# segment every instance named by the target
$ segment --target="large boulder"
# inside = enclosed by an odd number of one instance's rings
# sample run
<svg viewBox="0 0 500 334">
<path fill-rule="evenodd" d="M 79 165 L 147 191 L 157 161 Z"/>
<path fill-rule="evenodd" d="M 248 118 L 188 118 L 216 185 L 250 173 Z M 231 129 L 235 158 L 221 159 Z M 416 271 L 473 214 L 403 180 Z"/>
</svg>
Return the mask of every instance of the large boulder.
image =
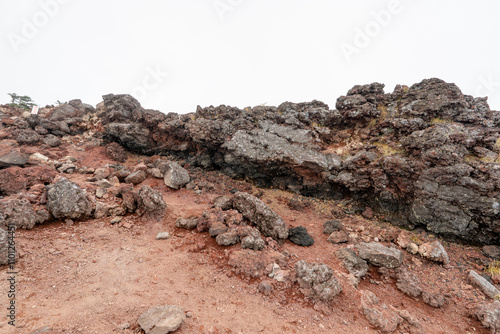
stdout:
<svg viewBox="0 0 500 334">
<path fill-rule="evenodd" d="M 21 166 L 25 165 L 28 161 L 29 155 L 22 153 L 18 150 L 6 145 L 0 145 L 0 168 L 3 168 L 15 166 Z"/>
<path fill-rule="evenodd" d="M 162 194 L 158 191 L 154 189 L 149 186 L 143 186 L 138 192 L 136 197 L 137 201 L 137 212 L 140 216 L 145 215 L 151 217 L 155 217 L 159 218 L 164 216 L 166 211 L 167 205 L 163 198 Z"/>
<path fill-rule="evenodd" d="M 62 178 L 52 185 L 47 186 L 47 208 L 54 217 L 60 219 L 80 219 L 90 217 L 92 212 L 92 205 L 87 195 L 86 190 L 82 189 L 75 183 L 65 178 Z"/>
<path fill-rule="evenodd" d="M 170 162 L 165 166 L 164 175 L 164 181 L 167 186 L 173 189 L 178 189 L 190 182 L 190 178 L 189 173 L 176 162 Z"/>
<path fill-rule="evenodd" d="M 316 263 L 308 263 L 303 260 L 297 262 L 295 266 L 297 281 L 299 284 L 304 295 L 323 302 L 327 302 L 331 300 L 342 291 L 342 287 L 336 277 L 334 276 L 332 268 L 324 264 Z"/>
<path fill-rule="evenodd" d="M 7 228 L 7 226 L 14 226 L 18 229 L 22 228 L 29 229 L 33 228 L 35 224 L 42 223 L 48 219 L 45 211 L 41 210 L 37 212 L 27 199 L 8 199 L 0 201 L 0 228 Z"/>
<path fill-rule="evenodd" d="M 263 202 L 255 196 L 242 192 L 238 192 L 234 195 L 233 202 L 233 207 L 241 213 L 246 219 L 255 224 L 262 234 L 277 240 L 280 239 L 286 239 L 288 236 L 288 229 L 285 222 Z"/>
</svg>

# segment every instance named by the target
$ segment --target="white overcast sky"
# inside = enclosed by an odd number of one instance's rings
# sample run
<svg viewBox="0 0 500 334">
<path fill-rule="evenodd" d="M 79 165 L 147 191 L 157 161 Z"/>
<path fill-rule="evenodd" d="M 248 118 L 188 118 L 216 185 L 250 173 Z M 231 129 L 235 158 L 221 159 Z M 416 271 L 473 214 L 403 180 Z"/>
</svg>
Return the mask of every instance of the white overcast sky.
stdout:
<svg viewBox="0 0 500 334">
<path fill-rule="evenodd" d="M 102 95 L 110 93 L 133 93 L 146 108 L 183 113 L 195 111 L 197 105 L 203 106 L 225 104 L 242 108 L 261 104 L 278 105 L 284 101 L 301 102 L 315 99 L 327 102 L 333 110 L 337 96 L 345 94 L 353 85 L 375 82 L 385 83 L 385 92 L 391 92 L 398 83 L 410 85 L 429 77 L 437 77 L 457 84 L 466 95 L 488 96 L 491 109 L 500 110 L 500 1 L 489 0 L 193 0 L 0 0 L 1 61 L 0 66 L 0 103 L 10 103 L 9 93 L 29 95 L 41 106 L 77 98 L 94 105 L 102 101 Z"/>
</svg>

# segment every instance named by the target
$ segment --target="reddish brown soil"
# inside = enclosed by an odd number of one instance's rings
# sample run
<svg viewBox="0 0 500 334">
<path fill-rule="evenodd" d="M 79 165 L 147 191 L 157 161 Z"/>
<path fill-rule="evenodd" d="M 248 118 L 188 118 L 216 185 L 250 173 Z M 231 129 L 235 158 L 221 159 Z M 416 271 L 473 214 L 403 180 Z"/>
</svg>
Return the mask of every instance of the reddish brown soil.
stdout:
<svg viewBox="0 0 500 334">
<path fill-rule="evenodd" d="M 334 254 L 342 246 L 330 244 L 323 232 L 323 221 L 332 218 L 330 211 L 338 203 L 313 200 L 311 206 L 300 212 L 291 210 L 285 202 L 294 195 L 278 190 L 263 190 L 262 199 L 292 227 L 304 225 L 317 242 L 311 247 L 299 247 L 287 241 L 277 249 L 290 253 L 287 269 L 291 269 L 297 260 L 326 263 L 333 268 L 343 287 L 343 292 L 327 307 L 315 307 L 304 299 L 296 283 L 280 283 L 265 277 L 254 279 L 235 274 L 227 263 L 229 254 L 242 246 L 220 247 L 205 233 L 176 229 L 176 218 L 199 214 L 210 208 L 213 198 L 234 188 L 258 192 L 255 188 L 243 182 L 234 181 L 215 173 L 206 173 L 190 169 L 197 182 L 212 183 L 214 188 L 199 195 L 193 190 L 168 191 L 161 180 L 149 178 L 137 187 L 147 184 L 162 191 L 168 206 L 167 215 L 160 221 L 143 219 L 134 215 L 126 216 L 120 224 L 110 225 L 110 218 L 90 220 L 69 226 L 60 221 L 17 232 L 16 239 L 21 258 L 18 263 L 17 327 L 15 331 L 4 321 L 0 323 L 0 333 L 31 333 L 46 326 L 54 330 L 49 333 L 142 333 L 136 321 L 142 313 L 155 305 L 176 304 L 191 314 L 176 333 L 378 333 L 366 321 L 359 308 L 359 292 L 347 282 L 346 271 Z M 484 258 L 477 248 L 444 243 L 450 255 L 452 268 L 448 269 L 405 252 L 405 266 L 416 272 L 424 290 L 443 293 L 449 302 L 442 308 L 436 309 L 397 290 L 392 279 L 384 280 L 375 270 L 359 284 L 359 289 L 373 291 L 384 303 L 409 312 L 423 326 L 420 330 L 404 326 L 396 333 L 488 333 L 478 322 L 470 317 L 470 308 L 486 297 L 466 283 L 465 277 L 470 269 L 482 269 Z M 356 233 L 359 241 L 367 241 L 377 237 L 382 241 L 391 239 L 399 232 L 396 228 L 376 221 L 348 215 L 343 221 L 346 227 Z M 78 165 L 96 168 L 111 162 L 100 146 L 79 151 L 73 146 L 67 149 L 69 154 L 78 158 Z M 257 287 L 262 280 L 268 280 L 274 286 L 270 297 L 259 294 Z M 155 240 L 156 233 L 169 230 L 173 235 L 170 240 Z M 82 185 L 88 175 L 64 175 Z M 132 168 L 141 158 L 131 157 L 126 164 Z M 422 240 L 433 239 L 424 233 L 416 234 Z M 0 295 L 0 304 L 5 305 L 6 293 Z M 7 268 L 1 268 L 3 278 Z"/>
</svg>

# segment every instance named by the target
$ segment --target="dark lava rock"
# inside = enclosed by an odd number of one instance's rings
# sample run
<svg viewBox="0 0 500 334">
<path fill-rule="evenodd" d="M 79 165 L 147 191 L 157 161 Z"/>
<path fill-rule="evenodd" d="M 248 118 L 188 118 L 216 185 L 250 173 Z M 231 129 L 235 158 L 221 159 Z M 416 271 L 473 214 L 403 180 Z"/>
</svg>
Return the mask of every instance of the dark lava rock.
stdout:
<svg viewBox="0 0 500 334">
<path fill-rule="evenodd" d="M 324 223 L 324 228 L 323 233 L 328 234 L 330 234 L 335 231 L 339 231 L 343 229 L 343 223 L 337 220 L 329 220 Z"/>
<path fill-rule="evenodd" d="M 312 246 L 314 243 L 314 239 L 310 236 L 305 227 L 301 226 L 294 228 L 290 228 L 288 231 L 289 235 L 288 237 L 291 242 L 300 246 Z"/>
</svg>

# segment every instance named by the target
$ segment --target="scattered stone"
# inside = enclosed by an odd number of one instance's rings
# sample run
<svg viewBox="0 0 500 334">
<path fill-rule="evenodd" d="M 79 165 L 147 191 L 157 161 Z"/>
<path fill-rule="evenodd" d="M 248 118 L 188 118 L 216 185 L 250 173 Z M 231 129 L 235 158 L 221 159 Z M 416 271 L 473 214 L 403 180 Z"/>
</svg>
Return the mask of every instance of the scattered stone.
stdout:
<svg viewBox="0 0 500 334">
<path fill-rule="evenodd" d="M 62 173 L 73 174 L 77 168 L 77 166 L 71 163 L 66 163 L 57 168 L 58 171 Z"/>
<path fill-rule="evenodd" d="M 100 181 L 101 180 L 106 179 L 110 176 L 112 171 L 111 170 L 109 167 L 100 167 L 102 168 L 97 168 L 94 172 L 94 177 L 96 181 Z"/>
<path fill-rule="evenodd" d="M 66 218 L 65 223 L 67 226 L 72 226 L 74 223 L 75 222 L 71 219 L 67 219 Z"/>
<path fill-rule="evenodd" d="M 122 163 L 126 161 L 127 157 L 127 151 L 119 144 L 115 142 L 112 142 L 107 145 L 106 149 L 106 153 L 107 153 L 109 157 L 115 161 Z"/>
<path fill-rule="evenodd" d="M 238 234 L 235 230 L 230 230 L 221 234 L 217 235 L 216 240 L 217 244 L 221 246 L 228 246 L 236 244 L 240 241 Z"/>
<path fill-rule="evenodd" d="M 419 251 L 419 247 L 418 245 L 414 243 L 410 243 L 408 246 L 407 251 L 412 254 L 417 254 Z"/>
<path fill-rule="evenodd" d="M 300 246 L 304 246 L 306 247 L 311 246 L 314 244 L 314 240 L 307 231 L 306 227 L 300 226 L 299 227 L 291 228 L 288 231 L 288 237 L 291 242 Z"/>
<path fill-rule="evenodd" d="M 248 249 L 241 250 L 235 250 L 230 253 L 228 264 L 234 268 L 234 270 L 237 274 L 241 274 L 255 278 L 260 277 L 269 273 L 269 265 L 275 263 L 281 263 L 284 257 L 283 254 L 273 251 L 259 251 L 259 252 Z"/>
<path fill-rule="evenodd" d="M 144 215 L 148 216 L 153 217 L 153 216 L 159 218 L 164 216 L 167 208 L 167 204 L 165 202 L 161 193 L 157 190 L 153 189 L 149 186 L 142 186 L 137 195 L 137 212 L 140 216 Z"/>
<path fill-rule="evenodd" d="M 177 163 L 175 162 L 169 162 L 165 169 L 164 178 L 165 185 L 173 189 L 179 189 L 190 181 L 190 177 L 188 172 Z"/>
<path fill-rule="evenodd" d="M 211 226 L 209 230 L 209 233 L 211 237 L 216 237 L 221 234 L 226 232 L 228 229 L 228 227 L 224 224 L 221 222 L 215 221 Z"/>
<path fill-rule="evenodd" d="M 343 225 L 341 221 L 335 220 L 329 220 L 324 223 L 324 228 L 323 233 L 326 234 L 330 235 L 333 232 L 343 230 Z"/>
<path fill-rule="evenodd" d="M 273 278 L 278 271 L 282 269 L 281 268 L 278 264 L 274 263 L 271 265 L 270 266 L 270 273 L 267 275 L 271 278 Z"/>
<path fill-rule="evenodd" d="M 368 261 L 372 264 L 376 266 L 381 266 L 389 268 L 396 268 L 401 266 L 403 259 L 403 255 L 401 251 L 394 248 L 390 248 L 386 247 L 379 243 L 371 242 L 373 243 L 361 243 L 355 247 L 359 250 L 359 256 L 364 259 Z"/>
<path fill-rule="evenodd" d="M 48 217 L 35 211 L 33 207 L 30 202 L 26 199 L 9 199 L 7 200 L 0 201 L 0 228 L 6 228 L 10 225 L 15 225 L 17 229 L 25 228 L 26 229 L 32 229 L 36 223 L 42 223 L 48 220 Z"/>
<path fill-rule="evenodd" d="M 20 130 L 16 137 L 16 141 L 21 145 L 36 145 L 40 140 L 40 136 L 36 131 L 29 129 Z"/>
<path fill-rule="evenodd" d="M 183 228 L 189 230 L 191 230 L 197 227 L 199 220 L 197 217 L 192 217 L 188 218 L 178 218 L 176 221 L 176 227 Z"/>
<path fill-rule="evenodd" d="M 484 245 L 482 249 L 484 255 L 491 258 L 496 259 L 500 258 L 500 248 L 499 246 L 491 245 Z"/>
<path fill-rule="evenodd" d="M 56 147 L 60 145 L 61 144 L 61 140 L 56 136 L 51 134 L 47 134 L 42 140 L 46 145 L 52 147 Z"/>
<path fill-rule="evenodd" d="M 139 324 L 146 334 L 166 334 L 177 330 L 183 323 L 186 317 L 182 308 L 174 305 L 166 305 L 164 306 L 159 306 L 148 310 L 139 317 L 138 322 Z"/>
<path fill-rule="evenodd" d="M 171 238 L 171 234 L 168 232 L 161 232 L 156 235 L 156 240 L 166 240 L 170 238 Z"/>
<path fill-rule="evenodd" d="M 396 243 L 399 247 L 403 249 L 407 249 L 409 246 L 411 242 L 410 235 L 408 231 L 403 230 L 403 231 L 400 232 L 397 238 Z"/>
<path fill-rule="evenodd" d="M 342 262 L 344 267 L 353 275 L 357 278 L 361 278 L 365 276 L 369 268 L 368 263 L 356 255 L 354 251 L 346 248 L 343 248 L 337 251 L 337 256 Z"/>
<path fill-rule="evenodd" d="M 484 302 L 478 305 L 474 310 L 473 314 L 481 323 L 484 327 L 490 329 L 492 334 L 496 334 L 500 332 L 500 301 L 494 301 L 492 302 Z"/>
<path fill-rule="evenodd" d="M 339 231 L 333 231 L 329 236 L 327 240 L 329 242 L 333 244 L 336 244 L 345 243 L 349 241 L 349 236 L 346 231 L 341 230 Z"/>
<path fill-rule="evenodd" d="M 284 282 L 288 280 L 289 280 L 290 276 L 290 272 L 287 270 L 278 270 L 273 277 L 273 279 L 279 282 Z"/>
<path fill-rule="evenodd" d="M 364 211 L 362 212 L 362 216 L 367 219 L 372 219 L 374 216 L 373 210 L 370 207 L 366 207 Z"/>
<path fill-rule="evenodd" d="M 245 249 L 251 249 L 259 251 L 264 249 L 265 247 L 265 242 L 261 237 L 260 233 L 257 229 L 253 228 L 246 229 L 246 233 L 240 233 L 241 243 L 242 248 Z"/>
<path fill-rule="evenodd" d="M 231 197 L 227 196 L 220 196 L 214 199 L 214 207 L 219 208 L 220 208 L 223 210 L 228 210 L 233 209 L 233 200 Z"/>
<path fill-rule="evenodd" d="M 425 303 L 435 308 L 439 308 L 444 306 L 445 302 L 445 299 L 443 295 L 439 294 L 438 293 L 434 294 L 427 292 L 423 291 L 425 292 L 422 292 L 422 298 Z"/>
<path fill-rule="evenodd" d="M 21 166 L 25 165 L 28 161 L 29 156 L 18 151 L 19 150 L 13 149 L 4 149 L 0 146 L 0 168 L 5 168 L 13 166 Z"/>
<path fill-rule="evenodd" d="M 88 199 L 86 191 L 82 189 L 75 183 L 63 177 L 53 184 L 54 185 L 47 186 L 47 208 L 52 215 L 56 218 L 63 219 L 67 218 L 74 219 L 85 218 L 90 216 L 92 211 L 92 206 L 90 200 Z"/>
<path fill-rule="evenodd" d="M 412 272 L 402 267 L 397 274 L 397 279 L 396 286 L 399 290 L 408 295 L 415 298 L 419 297 L 422 293 L 422 291 L 418 277 Z"/>
<path fill-rule="evenodd" d="M 485 295 L 492 299 L 495 299 L 500 293 L 500 292 L 496 287 L 483 277 L 473 270 L 472 269 L 469 273 L 468 278 L 469 282 L 475 285 L 481 289 Z"/>
<path fill-rule="evenodd" d="M 120 185 L 119 184 L 117 196 L 118 195 L 122 197 L 122 205 L 126 208 L 128 212 L 132 213 L 136 211 L 137 207 L 137 195 L 133 190 L 133 186 L 130 184 L 123 184 L 125 185 Z"/>
<path fill-rule="evenodd" d="M 375 327 L 384 333 L 390 333 L 394 332 L 397 328 L 404 320 L 401 316 L 400 316 L 393 310 L 388 307 L 384 304 L 381 304 L 377 296 L 371 291 L 363 290 L 361 293 L 361 299 L 360 306 L 363 314 L 371 326 Z"/>
<path fill-rule="evenodd" d="M 262 201 L 254 196 L 243 192 L 237 192 L 233 198 L 233 205 L 243 216 L 256 225 L 263 235 L 270 237 L 276 240 L 279 239 L 286 239 L 288 236 L 288 229 L 285 222 Z"/>
<path fill-rule="evenodd" d="M 130 174 L 124 179 L 125 183 L 130 183 L 135 185 L 140 183 L 144 181 L 147 177 L 147 176 L 146 172 L 142 170 L 138 170 Z"/>
<path fill-rule="evenodd" d="M 147 174 L 151 175 L 152 177 L 160 179 L 164 178 L 164 175 L 159 168 L 149 168 L 151 169 L 147 169 Z"/>
<path fill-rule="evenodd" d="M 342 287 L 337 279 L 333 274 L 332 268 L 324 264 L 318 263 L 308 263 L 302 259 L 295 264 L 297 281 L 301 288 L 302 293 L 307 297 L 320 300 L 320 301 L 327 302 L 331 300 L 342 291 Z"/>
<path fill-rule="evenodd" d="M 449 259 L 448 255 L 446 251 L 440 242 L 437 240 L 431 243 L 425 243 L 419 246 L 419 254 L 425 258 L 430 260 L 448 265 L 449 263 Z"/>
<path fill-rule="evenodd" d="M 266 296 L 269 296 L 271 293 L 273 288 L 271 284 L 270 283 L 266 281 L 262 281 L 259 285 L 258 287 L 258 291 Z"/>
<path fill-rule="evenodd" d="M 111 219 L 110 223 L 113 225 L 121 222 L 123 218 L 124 217 L 115 217 Z"/>
<path fill-rule="evenodd" d="M 104 217 L 113 216 L 122 216 L 126 214 L 127 210 L 126 208 L 117 204 L 106 204 L 101 202 L 97 202 L 96 204 L 96 208 L 94 212 L 94 218 L 99 219 Z"/>
</svg>

